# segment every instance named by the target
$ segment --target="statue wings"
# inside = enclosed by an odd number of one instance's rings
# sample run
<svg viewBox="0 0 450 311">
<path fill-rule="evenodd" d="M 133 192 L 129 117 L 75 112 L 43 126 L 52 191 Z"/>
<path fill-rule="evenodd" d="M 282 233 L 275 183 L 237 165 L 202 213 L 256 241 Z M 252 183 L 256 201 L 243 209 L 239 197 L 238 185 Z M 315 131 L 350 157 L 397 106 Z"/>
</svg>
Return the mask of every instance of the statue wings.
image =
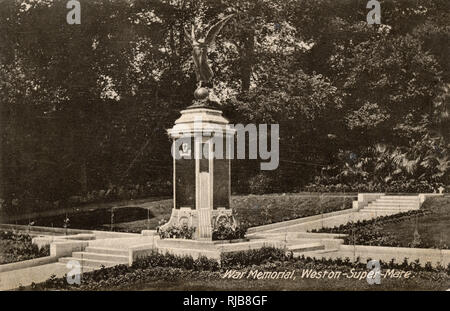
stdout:
<svg viewBox="0 0 450 311">
<path fill-rule="evenodd" d="M 207 32 L 204 43 L 205 43 L 205 45 L 209 46 L 213 44 L 215 39 L 218 34 L 222 29 L 226 23 L 229 19 L 235 15 L 233 14 L 231 14 L 226 17 L 222 19 L 210 28 Z"/>
<path fill-rule="evenodd" d="M 191 34 L 189 34 L 189 32 L 185 29 L 187 28 L 184 28 L 185 36 L 189 41 L 191 44 L 192 45 L 199 43 L 196 41 L 195 34 L 195 29 L 194 25 L 192 25 L 191 32 Z"/>
<path fill-rule="evenodd" d="M 228 20 L 232 18 L 235 14 L 230 14 L 222 19 L 218 22 L 209 28 L 209 29 L 206 34 L 204 41 L 204 45 L 209 46 L 213 44 L 215 39 L 218 34 L 222 29 Z M 191 45 L 198 44 L 198 40 L 195 37 L 195 27 L 193 26 L 192 25 L 191 32 L 190 34 L 185 28 L 184 30 L 186 38 L 190 41 Z"/>
<path fill-rule="evenodd" d="M 195 37 L 195 28 L 193 25 L 190 33 L 184 28 L 185 35 L 192 47 L 192 56 L 194 61 L 197 81 L 204 82 L 208 82 L 212 80 L 214 74 L 210 67 L 208 63 L 208 55 L 207 57 L 208 47 L 214 44 L 214 40 L 225 24 L 234 14 L 231 14 L 222 19 L 217 23 L 208 29 L 204 40 L 200 40 Z"/>
</svg>

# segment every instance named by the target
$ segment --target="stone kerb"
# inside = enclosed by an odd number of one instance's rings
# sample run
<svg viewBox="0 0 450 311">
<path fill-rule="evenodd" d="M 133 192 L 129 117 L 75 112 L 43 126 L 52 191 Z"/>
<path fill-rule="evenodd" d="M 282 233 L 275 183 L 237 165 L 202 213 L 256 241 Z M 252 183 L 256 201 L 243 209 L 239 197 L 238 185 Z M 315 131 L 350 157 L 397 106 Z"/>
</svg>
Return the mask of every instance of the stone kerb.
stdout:
<svg viewBox="0 0 450 311">
<path fill-rule="evenodd" d="M 335 256 L 343 258 L 347 257 L 355 259 L 359 257 L 362 262 L 364 262 L 369 259 L 381 260 L 385 262 L 389 262 L 394 258 L 396 263 L 402 263 L 405 258 L 407 258 L 409 263 L 419 259 L 419 263 L 423 266 L 429 261 L 435 267 L 438 263 L 445 267 L 450 263 L 450 250 L 429 249 L 421 248 L 390 247 L 379 246 L 351 245 L 341 245 Z"/>
<path fill-rule="evenodd" d="M 296 219 L 285 221 L 275 223 L 271 224 L 254 227 L 249 228 L 247 232 L 249 234 L 266 231 L 269 231 L 297 225 L 315 221 L 322 220 L 322 219 L 342 215 L 352 213 L 358 210 L 353 208 L 352 209 L 348 209 L 322 214 L 315 215 Z"/>
<path fill-rule="evenodd" d="M 22 269 L 52 263 L 57 262 L 58 258 L 53 256 L 48 256 L 44 257 L 36 258 L 33 259 L 7 264 L 0 265 L 0 273 L 10 271 Z"/>
</svg>

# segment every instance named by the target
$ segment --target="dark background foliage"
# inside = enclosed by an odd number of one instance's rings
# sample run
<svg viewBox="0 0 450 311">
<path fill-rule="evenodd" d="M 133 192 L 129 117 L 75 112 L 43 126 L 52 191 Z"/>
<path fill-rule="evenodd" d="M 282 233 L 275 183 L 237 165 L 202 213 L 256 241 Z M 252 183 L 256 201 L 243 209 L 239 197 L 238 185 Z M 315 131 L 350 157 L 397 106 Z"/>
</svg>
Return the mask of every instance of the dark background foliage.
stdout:
<svg viewBox="0 0 450 311">
<path fill-rule="evenodd" d="M 45 202 L 65 201 L 72 196 L 85 196 L 93 192 L 142 187 L 152 188 L 139 196 L 170 194 L 171 171 L 170 142 L 165 131 L 191 102 L 196 83 L 189 48 L 182 29 L 195 21 L 204 25 L 216 21 L 221 13 L 238 13 L 222 32 L 210 57 L 216 75 L 215 88 L 226 116 L 234 123 L 280 123 L 280 166 L 276 171 L 260 173 L 258 161 L 233 161 L 232 185 L 234 192 L 281 192 L 307 189 L 315 191 L 432 191 L 442 184 L 449 184 L 449 30 L 449 2 L 445 0 L 381 1 L 382 25 L 366 25 L 366 0 L 335 1 L 329 0 L 176 0 L 81 0 L 82 16 L 81 25 L 67 25 L 66 20 L 66 1 L 2 0 L 0 6 L 0 121 L 1 137 L 0 196 L 9 207 L 15 199 L 22 208 L 32 208 Z"/>
</svg>

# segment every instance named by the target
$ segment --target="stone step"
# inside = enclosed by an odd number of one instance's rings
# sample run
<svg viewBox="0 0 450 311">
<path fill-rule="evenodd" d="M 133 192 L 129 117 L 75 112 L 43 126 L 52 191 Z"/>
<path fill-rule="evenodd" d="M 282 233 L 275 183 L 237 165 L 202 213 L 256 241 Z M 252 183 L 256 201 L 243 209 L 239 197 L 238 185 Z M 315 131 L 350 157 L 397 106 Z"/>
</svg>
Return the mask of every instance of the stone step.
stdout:
<svg viewBox="0 0 450 311">
<path fill-rule="evenodd" d="M 115 255 L 128 256 L 128 250 L 122 249 L 109 248 L 97 247 L 88 246 L 87 248 L 86 246 L 85 252 L 101 254 Z"/>
<path fill-rule="evenodd" d="M 288 245 L 287 248 L 287 249 L 293 252 L 308 252 L 312 251 L 321 250 L 325 249 L 325 246 L 323 244 L 319 243 L 305 243 L 301 244 Z"/>
<path fill-rule="evenodd" d="M 420 202 L 417 200 L 413 201 L 399 200 L 378 200 L 370 203 L 388 204 L 417 204 Z"/>
<path fill-rule="evenodd" d="M 62 257 L 64 258 L 59 258 L 59 262 L 62 263 L 67 264 L 67 262 L 72 261 L 78 261 L 82 267 L 84 267 L 101 268 L 102 266 L 106 267 L 110 267 L 115 266 L 120 264 L 121 263 L 114 262 L 102 261 L 87 259 L 83 259 L 72 257 Z"/>
<path fill-rule="evenodd" d="M 414 202 L 400 202 L 402 201 L 396 202 L 389 202 L 379 201 L 375 201 L 368 204 L 384 205 L 388 205 L 403 206 L 413 205 L 414 206 L 419 205 L 419 203 L 418 201 Z"/>
<path fill-rule="evenodd" d="M 82 265 L 82 271 L 83 273 L 88 272 L 94 271 L 95 270 L 99 268 L 100 267 L 96 267 L 88 266 L 84 265 L 83 267 Z M 56 262 L 55 264 L 60 266 L 64 266 L 67 270 L 68 272 L 72 269 L 74 268 L 72 266 L 70 269 L 68 268 L 67 267 L 67 263 L 60 262 Z"/>
<path fill-rule="evenodd" d="M 388 216 L 400 213 L 405 212 L 408 210 L 402 211 L 404 210 L 379 210 L 373 209 L 365 210 L 367 209 L 363 209 L 359 212 L 362 213 L 370 215 L 372 217 L 367 217 L 364 219 L 359 219 L 362 220 L 367 220 L 375 218 L 384 216 Z"/>
<path fill-rule="evenodd" d="M 338 251 L 338 249 L 336 248 L 333 248 L 329 249 L 325 249 L 312 251 L 306 252 L 299 252 L 297 251 L 293 252 L 293 257 L 295 258 L 300 257 L 303 255 L 305 255 L 305 257 L 314 257 L 317 255 L 318 257 L 322 257 L 319 255 L 332 253 Z"/>
<path fill-rule="evenodd" d="M 418 200 L 418 196 L 416 195 L 407 196 L 409 195 L 402 196 L 400 195 L 386 195 L 379 198 L 380 199 L 387 199 L 404 200 L 411 200 L 415 199 Z"/>
<path fill-rule="evenodd" d="M 368 207 L 361 210 L 364 212 L 386 212 L 407 212 L 413 210 L 417 210 L 420 208 L 394 208 L 396 207 L 388 208 L 372 207 Z"/>
<path fill-rule="evenodd" d="M 370 206 L 383 208 L 387 207 L 398 208 L 412 208 L 419 207 L 419 205 L 418 203 L 412 204 L 399 204 L 393 203 L 385 204 L 375 203 L 371 203 L 367 205 L 367 207 L 371 207 Z"/>
<path fill-rule="evenodd" d="M 417 206 L 419 205 L 418 202 L 413 203 L 409 203 L 397 202 L 393 203 L 377 202 L 372 202 L 367 205 L 384 206 Z"/>
<path fill-rule="evenodd" d="M 370 203 L 372 204 L 368 204 L 367 207 L 384 208 L 417 208 L 420 206 L 417 204 L 380 204 L 374 203 L 376 204 Z"/>
<path fill-rule="evenodd" d="M 72 255 L 73 257 L 82 259 L 93 260 L 101 261 L 114 262 L 125 264 L 128 263 L 128 256 L 114 255 L 96 253 L 82 252 L 73 252 Z"/>
<path fill-rule="evenodd" d="M 419 201 L 419 198 L 414 196 L 412 197 L 399 197 L 401 198 L 393 197 L 389 197 L 383 196 L 385 197 L 380 197 L 376 200 L 385 200 L 402 201 Z"/>
<path fill-rule="evenodd" d="M 409 208 L 391 207 L 368 207 L 364 208 L 364 211 L 379 211 L 377 212 L 384 211 L 403 212 L 405 211 L 418 210 L 418 208 Z"/>
</svg>

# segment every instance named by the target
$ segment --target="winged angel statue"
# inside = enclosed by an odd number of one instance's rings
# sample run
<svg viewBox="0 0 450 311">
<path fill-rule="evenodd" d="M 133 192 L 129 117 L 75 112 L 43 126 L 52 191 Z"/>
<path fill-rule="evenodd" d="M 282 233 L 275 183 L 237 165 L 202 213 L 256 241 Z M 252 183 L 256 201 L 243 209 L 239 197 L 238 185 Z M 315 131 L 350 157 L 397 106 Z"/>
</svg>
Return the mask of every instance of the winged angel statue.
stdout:
<svg viewBox="0 0 450 311">
<path fill-rule="evenodd" d="M 197 81 L 201 83 L 207 83 L 211 81 L 214 75 L 208 63 L 208 56 L 207 58 L 208 47 L 212 46 L 216 37 L 226 23 L 234 14 L 232 14 L 223 18 L 208 30 L 204 39 L 197 39 L 195 36 L 195 28 L 193 24 L 190 34 L 185 28 L 185 34 L 191 45 L 193 49 L 192 54 L 195 66 Z"/>
</svg>

